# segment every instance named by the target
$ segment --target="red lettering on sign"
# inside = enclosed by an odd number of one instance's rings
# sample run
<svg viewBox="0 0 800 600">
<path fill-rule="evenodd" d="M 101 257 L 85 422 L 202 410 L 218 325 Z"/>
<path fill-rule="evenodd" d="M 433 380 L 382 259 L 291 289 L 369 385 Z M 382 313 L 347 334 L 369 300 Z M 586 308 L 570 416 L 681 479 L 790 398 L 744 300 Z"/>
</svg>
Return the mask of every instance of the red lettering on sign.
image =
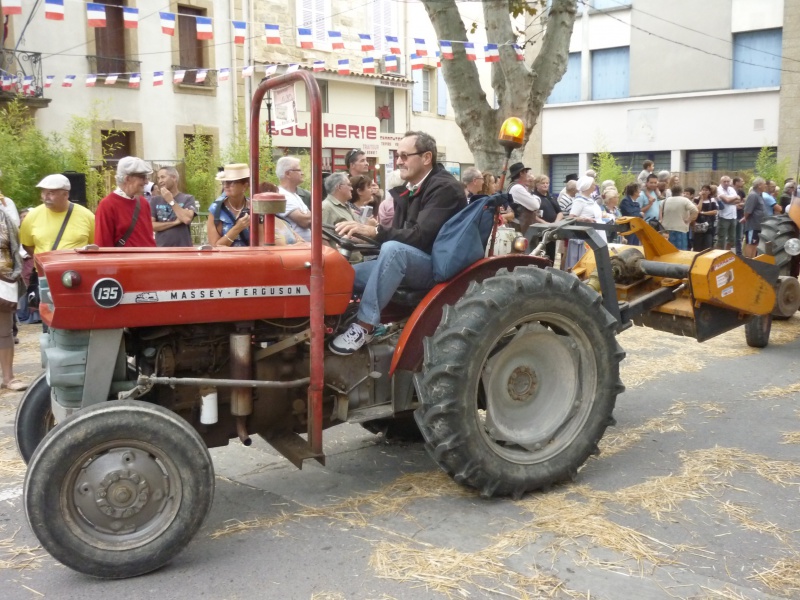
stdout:
<svg viewBox="0 0 800 600">
<path fill-rule="evenodd" d="M 368 126 L 366 129 L 366 139 L 370 140 L 374 140 L 377 139 L 377 128 L 373 126 Z"/>
<path fill-rule="evenodd" d="M 350 125 L 348 128 L 349 137 L 353 138 L 358 139 L 360 138 L 359 131 L 359 126 L 357 125 Z"/>
<path fill-rule="evenodd" d="M 343 124 L 336 124 L 335 127 L 335 137 L 341 138 L 345 138 L 348 137 L 347 134 L 347 126 Z"/>
</svg>

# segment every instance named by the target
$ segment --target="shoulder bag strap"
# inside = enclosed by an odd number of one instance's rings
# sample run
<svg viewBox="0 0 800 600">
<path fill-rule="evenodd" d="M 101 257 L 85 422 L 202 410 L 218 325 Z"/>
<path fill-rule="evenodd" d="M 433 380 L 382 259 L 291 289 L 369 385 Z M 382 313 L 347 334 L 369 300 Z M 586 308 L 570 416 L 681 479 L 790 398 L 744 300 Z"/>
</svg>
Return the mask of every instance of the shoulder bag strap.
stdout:
<svg viewBox="0 0 800 600">
<path fill-rule="evenodd" d="M 130 224 L 127 230 L 121 239 L 117 242 L 116 246 L 124 247 L 133 232 L 138 219 L 141 208 L 141 200 L 139 197 L 135 197 L 136 203 L 134 210 L 132 219 Z"/>
<path fill-rule="evenodd" d="M 57 236 L 57 237 L 51 249 L 52 250 L 56 250 L 61 240 L 73 210 L 74 204 L 70 201 L 68 210 Z"/>
</svg>

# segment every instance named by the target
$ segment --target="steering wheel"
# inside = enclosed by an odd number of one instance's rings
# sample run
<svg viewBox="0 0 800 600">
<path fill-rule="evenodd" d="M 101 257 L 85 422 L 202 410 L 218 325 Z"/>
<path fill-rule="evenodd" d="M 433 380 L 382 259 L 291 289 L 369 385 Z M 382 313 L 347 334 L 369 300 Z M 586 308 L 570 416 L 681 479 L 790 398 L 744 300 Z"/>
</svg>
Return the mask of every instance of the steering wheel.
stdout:
<svg viewBox="0 0 800 600">
<path fill-rule="evenodd" d="M 380 247 L 374 240 L 365 236 L 355 233 L 351 234 L 355 237 L 368 243 L 355 243 L 352 239 L 341 236 L 336 233 L 334 226 L 322 224 L 322 235 L 328 240 L 336 243 L 343 248 L 350 251 L 367 252 L 374 252 L 379 251 Z"/>
</svg>

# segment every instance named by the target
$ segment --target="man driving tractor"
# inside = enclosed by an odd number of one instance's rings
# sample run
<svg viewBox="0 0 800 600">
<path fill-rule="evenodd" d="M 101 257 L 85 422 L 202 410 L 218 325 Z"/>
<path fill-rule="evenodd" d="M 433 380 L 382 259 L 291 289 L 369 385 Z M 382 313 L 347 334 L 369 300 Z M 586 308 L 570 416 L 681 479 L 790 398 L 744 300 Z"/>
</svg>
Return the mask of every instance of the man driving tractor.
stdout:
<svg viewBox="0 0 800 600">
<path fill-rule="evenodd" d="M 380 323 L 381 311 L 390 301 L 396 290 L 402 285 L 416 289 L 430 289 L 434 286 L 431 252 L 439 230 L 451 217 L 466 206 L 466 198 L 461 184 L 448 172 L 437 165 L 436 139 L 424 132 L 408 132 L 399 144 L 396 159 L 401 178 L 407 183 L 398 190 L 392 229 L 349 221 L 336 225 L 336 233 L 346 238 L 355 234 L 374 238 L 381 248 L 377 259 L 354 265 L 355 272 L 354 293 L 362 295 L 357 318 L 345 332 L 335 338 L 328 346 L 337 355 L 351 355 L 371 339 L 372 330 Z"/>
</svg>

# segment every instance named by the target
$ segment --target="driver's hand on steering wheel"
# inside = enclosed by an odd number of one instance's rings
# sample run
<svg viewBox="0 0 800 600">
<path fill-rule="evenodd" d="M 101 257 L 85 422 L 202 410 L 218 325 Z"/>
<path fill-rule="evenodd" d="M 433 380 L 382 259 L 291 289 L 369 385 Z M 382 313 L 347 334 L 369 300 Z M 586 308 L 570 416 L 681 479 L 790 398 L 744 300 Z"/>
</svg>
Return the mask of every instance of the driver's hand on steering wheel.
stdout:
<svg viewBox="0 0 800 600">
<path fill-rule="evenodd" d="M 354 233 L 374 239 L 376 236 L 376 227 L 368 224 L 364 224 L 354 221 L 346 221 L 335 224 L 335 229 L 336 233 L 341 236 L 346 238 L 353 239 L 352 233 Z"/>
</svg>

